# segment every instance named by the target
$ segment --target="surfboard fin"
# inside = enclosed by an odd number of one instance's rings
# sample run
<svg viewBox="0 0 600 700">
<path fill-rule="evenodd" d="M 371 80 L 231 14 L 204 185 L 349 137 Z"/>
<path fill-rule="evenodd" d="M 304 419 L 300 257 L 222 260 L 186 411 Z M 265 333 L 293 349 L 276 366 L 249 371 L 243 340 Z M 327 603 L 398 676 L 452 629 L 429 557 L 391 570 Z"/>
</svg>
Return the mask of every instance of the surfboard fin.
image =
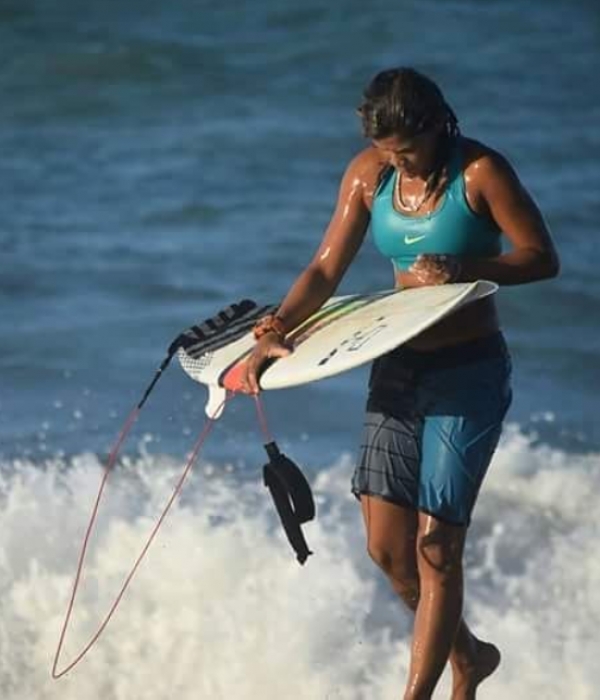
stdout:
<svg viewBox="0 0 600 700">
<path fill-rule="evenodd" d="M 208 417 L 213 420 L 217 420 L 222 415 L 227 397 L 227 393 L 225 389 L 217 385 L 212 384 L 208 386 L 208 400 L 205 406 L 205 412 Z"/>
<path fill-rule="evenodd" d="M 301 526 L 315 517 L 315 505 L 310 485 L 299 468 L 284 454 L 280 452 L 275 441 L 265 444 L 265 448 L 270 461 L 263 467 L 263 475 L 265 486 L 269 489 L 285 532 L 300 564 L 304 564 L 308 556 L 312 554 L 307 545 Z"/>
</svg>

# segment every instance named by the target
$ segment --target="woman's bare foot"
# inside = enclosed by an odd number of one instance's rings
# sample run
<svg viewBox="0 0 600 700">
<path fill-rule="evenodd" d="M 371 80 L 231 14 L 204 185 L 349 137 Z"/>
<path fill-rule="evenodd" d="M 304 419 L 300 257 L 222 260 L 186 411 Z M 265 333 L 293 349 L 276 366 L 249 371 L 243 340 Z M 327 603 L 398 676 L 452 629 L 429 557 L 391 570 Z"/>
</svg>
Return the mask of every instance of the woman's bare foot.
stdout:
<svg viewBox="0 0 600 700">
<path fill-rule="evenodd" d="M 475 652 L 472 657 L 460 661 L 456 660 L 452 665 L 453 675 L 453 688 L 451 700 L 475 700 L 477 687 L 482 681 L 493 673 L 499 665 L 501 658 L 499 650 L 493 644 L 476 640 Z"/>
</svg>

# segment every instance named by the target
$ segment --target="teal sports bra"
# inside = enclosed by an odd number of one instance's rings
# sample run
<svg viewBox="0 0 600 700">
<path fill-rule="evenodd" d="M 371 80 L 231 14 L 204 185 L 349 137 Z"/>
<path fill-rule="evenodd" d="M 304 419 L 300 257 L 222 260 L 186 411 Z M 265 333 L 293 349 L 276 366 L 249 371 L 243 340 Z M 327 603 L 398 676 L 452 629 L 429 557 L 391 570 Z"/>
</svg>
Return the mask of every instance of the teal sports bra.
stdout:
<svg viewBox="0 0 600 700">
<path fill-rule="evenodd" d="M 442 254 L 478 257 L 494 257 L 501 253 L 500 230 L 493 221 L 474 212 L 467 204 L 462 164 L 462 153 L 461 142 L 457 141 L 450 158 L 447 185 L 441 200 L 431 213 L 421 216 L 408 216 L 395 209 L 393 202 L 398 174 L 392 167 L 386 172 L 375 194 L 371 214 L 371 228 L 376 247 L 385 256 L 390 258 L 396 270 L 407 270 L 419 254 Z"/>
</svg>

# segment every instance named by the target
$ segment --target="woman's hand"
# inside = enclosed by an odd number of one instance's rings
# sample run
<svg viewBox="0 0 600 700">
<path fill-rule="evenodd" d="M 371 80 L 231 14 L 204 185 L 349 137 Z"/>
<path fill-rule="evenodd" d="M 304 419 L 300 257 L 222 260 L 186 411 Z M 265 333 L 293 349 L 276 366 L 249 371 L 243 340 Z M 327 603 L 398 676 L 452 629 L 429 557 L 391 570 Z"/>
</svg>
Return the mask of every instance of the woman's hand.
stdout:
<svg viewBox="0 0 600 700">
<path fill-rule="evenodd" d="M 420 286 L 441 285 L 457 281 L 460 275 L 461 267 L 460 261 L 458 257 L 450 255 L 421 254 L 417 257 L 415 262 L 411 265 L 408 271 L 412 278 L 409 284 L 402 286 Z"/>
<path fill-rule="evenodd" d="M 282 343 L 276 333 L 270 332 L 261 337 L 257 342 L 245 365 L 245 368 L 241 380 L 241 387 L 243 392 L 249 394 L 258 394 L 260 390 L 258 379 L 266 360 L 284 357 L 291 354 L 291 349 Z"/>
</svg>

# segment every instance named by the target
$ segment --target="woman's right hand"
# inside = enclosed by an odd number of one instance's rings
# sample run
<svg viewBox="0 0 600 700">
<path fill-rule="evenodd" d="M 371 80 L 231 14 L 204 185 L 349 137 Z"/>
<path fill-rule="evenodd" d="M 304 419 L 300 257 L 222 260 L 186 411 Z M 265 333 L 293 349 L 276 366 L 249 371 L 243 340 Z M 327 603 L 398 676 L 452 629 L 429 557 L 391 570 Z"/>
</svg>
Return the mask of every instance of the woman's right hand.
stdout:
<svg viewBox="0 0 600 700">
<path fill-rule="evenodd" d="M 410 288 L 428 286 L 435 286 L 457 282 L 461 275 L 461 265 L 460 260 L 457 256 L 449 255 L 422 254 L 417 257 L 415 261 L 408 269 L 397 274 L 396 278 L 400 287 L 405 288 Z"/>
<path fill-rule="evenodd" d="M 269 359 L 282 358 L 292 353 L 291 349 L 282 343 L 277 334 L 273 332 L 269 332 L 262 336 L 257 342 L 245 365 L 241 380 L 241 387 L 243 392 L 249 394 L 258 394 L 260 390 L 258 379 L 265 363 Z"/>
</svg>

